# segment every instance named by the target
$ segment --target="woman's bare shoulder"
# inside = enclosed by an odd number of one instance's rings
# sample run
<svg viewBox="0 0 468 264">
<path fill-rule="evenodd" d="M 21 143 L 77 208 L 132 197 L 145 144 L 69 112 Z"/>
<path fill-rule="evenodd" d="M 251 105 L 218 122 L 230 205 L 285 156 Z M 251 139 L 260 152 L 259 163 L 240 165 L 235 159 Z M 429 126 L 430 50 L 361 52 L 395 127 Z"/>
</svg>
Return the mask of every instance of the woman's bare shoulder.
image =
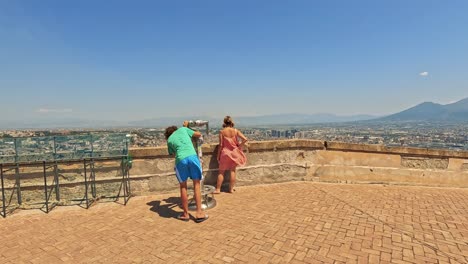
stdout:
<svg viewBox="0 0 468 264">
<path fill-rule="evenodd" d="M 237 132 L 236 129 L 229 127 L 227 127 L 223 129 L 220 133 L 224 134 L 222 135 L 228 137 L 232 137 L 236 135 Z"/>
</svg>

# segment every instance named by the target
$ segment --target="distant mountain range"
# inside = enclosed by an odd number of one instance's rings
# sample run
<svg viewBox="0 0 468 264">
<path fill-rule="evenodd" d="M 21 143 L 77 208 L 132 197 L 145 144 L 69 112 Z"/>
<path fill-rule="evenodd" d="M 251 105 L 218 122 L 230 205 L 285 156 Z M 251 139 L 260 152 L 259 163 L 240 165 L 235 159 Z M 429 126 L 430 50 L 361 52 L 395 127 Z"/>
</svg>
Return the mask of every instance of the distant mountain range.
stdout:
<svg viewBox="0 0 468 264">
<path fill-rule="evenodd" d="M 320 123 L 343 122 L 367 120 L 376 118 L 376 116 L 368 115 L 358 115 L 342 116 L 333 114 L 323 113 L 318 114 L 288 114 L 268 115 L 262 116 L 244 117 L 240 117 L 236 118 L 238 124 L 243 126 L 262 125 L 281 125 L 304 124 Z"/>
<path fill-rule="evenodd" d="M 38 119 L 29 121 L 23 120 L 4 122 L 0 122 L 0 129 L 36 129 L 59 128 L 102 128 L 125 127 L 164 127 L 172 125 L 178 125 L 182 124 L 184 120 L 208 120 L 213 127 L 221 127 L 223 117 L 219 117 L 215 118 L 207 116 L 187 116 L 185 117 L 168 117 L 154 118 L 128 122 L 108 121 L 102 121 L 72 118 L 68 119 L 64 118 L 56 119 Z M 257 116 L 235 117 L 235 123 L 239 126 L 258 126 L 281 125 L 294 125 L 318 123 L 343 122 L 365 120 L 375 118 L 377 116 L 365 115 L 342 116 L 331 114 L 322 113 L 324 114 L 284 114 Z"/>
<path fill-rule="evenodd" d="M 432 121 L 457 122 L 464 122 L 468 121 L 468 97 L 457 102 L 449 104 L 443 105 L 431 102 L 425 102 L 408 109 L 395 114 L 376 119 L 375 121 Z"/>
<path fill-rule="evenodd" d="M 236 124 L 240 126 L 298 125 L 312 124 L 317 123 L 328 123 L 351 122 L 357 121 L 364 122 L 397 122 L 420 121 L 455 122 L 468 122 L 468 97 L 457 102 L 449 104 L 443 105 L 431 102 L 424 102 L 401 112 L 386 116 L 380 117 L 369 115 L 359 115 L 343 116 L 325 113 L 319 114 L 282 114 L 272 115 L 235 117 Z M 44 129 L 51 128 L 100 128 L 123 127 L 165 127 L 171 125 L 180 125 L 183 121 L 188 119 L 195 120 L 199 119 L 210 121 L 211 126 L 217 127 L 221 126 L 223 117 L 219 117 L 215 118 L 207 116 L 188 116 L 186 117 L 165 117 L 126 122 L 114 121 L 102 121 L 71 118 L 65 119 L 38 119 L 31 121 L 23 121 L 0 122 L 0 129 L 15 129 L 38 128 Z"/>
<path fill-rule="evenodd" d="M 234 121 L 236 125 L 243 126 L 273 125 L 282 125 L 305 124 L 317 123 L 342 122 L 364 120 L 368 120 L 376 117 L 377 116 L 365 115 L 341 116 L 330 114 L 325 114 L 280 114 L 274 115 L 252 116 L 242 117 L 244 116 L 235 117 Z M 198 116 L 200 117 L 180 118 L 157 118 L 132 122 L 128 123 L 132 126 L 141 127 L 154 126 L 152 127 L 180 124 L 187 119 L 196 120 L 198 119 L 211 121 L 209 122 L 215 126 L 222 126 L 222 117 L 214 119 L 215 118 L 204 116 Z"/>
</svg>

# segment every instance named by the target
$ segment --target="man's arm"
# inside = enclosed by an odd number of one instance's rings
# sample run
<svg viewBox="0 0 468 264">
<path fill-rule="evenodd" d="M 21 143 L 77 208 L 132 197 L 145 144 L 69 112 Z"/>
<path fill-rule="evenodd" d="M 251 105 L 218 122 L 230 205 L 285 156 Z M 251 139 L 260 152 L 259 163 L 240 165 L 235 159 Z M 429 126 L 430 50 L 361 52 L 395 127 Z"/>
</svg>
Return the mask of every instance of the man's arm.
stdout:
<svg viewBox="0 0 468 264">
<path fill-rule="evenodd" d="M 190 128 L 186 127 L 185 129 L 186 129 L 188 135 L 193 138 L 199 138 L 203 135 L 198 131 L 196 131 Z M 184 121 L 184 128 L 187 123 L 188 125 L 188 121 Z"/>
<path fill-rule="evenodd" d="M 194 131 L 193 135 L 191 136 L 195 138 L 199 138 L 203 135 L 198 131 Z"/>
<path fill-rule="evenodd" d="M 170 144 L 168 142 L 167 146 L 169 155 L 174 155 L 175 153 L 175 152 L 172 148 Z"/>
</svg>

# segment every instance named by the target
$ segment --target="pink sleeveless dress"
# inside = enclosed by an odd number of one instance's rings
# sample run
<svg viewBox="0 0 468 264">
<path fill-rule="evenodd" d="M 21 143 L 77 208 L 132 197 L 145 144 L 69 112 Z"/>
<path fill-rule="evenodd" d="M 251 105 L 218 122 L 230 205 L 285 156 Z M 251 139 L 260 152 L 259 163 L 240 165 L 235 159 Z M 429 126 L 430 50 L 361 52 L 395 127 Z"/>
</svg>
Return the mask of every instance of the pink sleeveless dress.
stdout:
<svg viewBox="0 0 468 264">
<path fill-rule="evenodd" d="M 227 138 L 223 136 L 222 141 L 222 149 L 220 154 L 219 165 L 219 170 L 230 170 L 236 168 L 237 166 L 241 166 L 245 165 L 247 160 L 245 155 L 242 149 L 238 145 L 237 135 L 232 138 Z"/>
</svg>

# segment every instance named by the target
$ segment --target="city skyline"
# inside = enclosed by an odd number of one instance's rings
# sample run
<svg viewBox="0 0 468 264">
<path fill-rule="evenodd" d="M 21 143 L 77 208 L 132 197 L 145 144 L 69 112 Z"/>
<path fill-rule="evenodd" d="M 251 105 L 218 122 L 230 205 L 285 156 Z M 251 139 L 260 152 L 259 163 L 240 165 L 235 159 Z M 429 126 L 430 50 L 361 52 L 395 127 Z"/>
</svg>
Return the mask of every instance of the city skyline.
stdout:
<svg viewBox="0 0 468 264">
<path fill-rule="evenodd" d="M 349 3 L 342 1 L 319 3 L 304 1 L 259 1 L 252 3 L 247 1 L 225 2 L 214 1 L 190 2 L 117 1 L 110 5 L 104 2 L 85 1 L 75 2 L 49 1 L 2 1 L 0 6 L 0 87 L 2 98 L 0 122 L 16 120 L 78 119 L 131 121 L 158 117 L 205 116 L 256 116 L 286 113 L 328 113 L 344 116 L 363 114 L 385 116 L 412 107 L 424 101 L 446 104 L 468 97 L 468 81 L 463 77 L 468 65 L 468 28 L 468 18 L 463 14 L 468 7 L 465 1 L 436 2 L 418 1 L 396 1 L 388 2 L 360 1 Z"/>
</svg>

